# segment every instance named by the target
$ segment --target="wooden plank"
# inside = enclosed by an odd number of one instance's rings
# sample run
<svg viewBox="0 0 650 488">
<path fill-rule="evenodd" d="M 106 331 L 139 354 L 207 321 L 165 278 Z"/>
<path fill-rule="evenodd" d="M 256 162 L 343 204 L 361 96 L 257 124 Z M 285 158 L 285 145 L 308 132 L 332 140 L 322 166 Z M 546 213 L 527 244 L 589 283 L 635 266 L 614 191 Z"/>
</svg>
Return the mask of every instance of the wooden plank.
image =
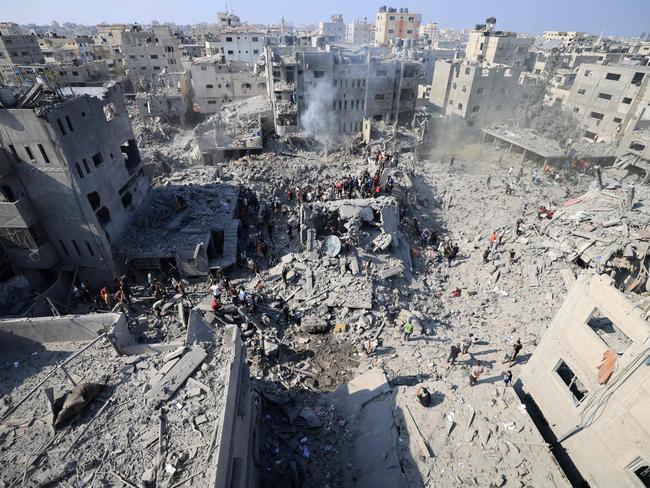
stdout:
<svg viewBox="0 0 650 488">
<path fill-rule="evenodd" d="M 146 395 L 148 399 L 155 407 L 159 406 L 161 402 L 165 401 L 172 397 L 175 393 L 185 382 L 190 375 L 197 369 L 207 356 L 205 349 L 200 346 L 193 346 L 169 371 L 167 374 L 148 391 Z"/>
</svg>

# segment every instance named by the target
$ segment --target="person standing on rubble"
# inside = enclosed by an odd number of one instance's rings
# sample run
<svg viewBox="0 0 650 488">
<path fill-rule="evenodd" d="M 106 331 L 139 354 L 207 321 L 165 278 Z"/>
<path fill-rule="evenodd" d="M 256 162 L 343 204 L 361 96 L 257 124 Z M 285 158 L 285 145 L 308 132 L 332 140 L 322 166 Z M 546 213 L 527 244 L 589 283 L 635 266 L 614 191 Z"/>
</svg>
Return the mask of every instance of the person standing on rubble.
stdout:
<svg viewBox="0 0 650 488">
<path fill-rule="evenodd" d="M 464 355 L 469 353 L 469 350 L 472 343 L 473 334 L 471 332 L 466 338 L 462 340 L 461 346 L 461 354 Z"/>
<path fill-rule="evenodd" d="M 489 261 L 490 251 L 490 247 L 487 247 L 484 251 L 482 257 L 483 264 L 487 264 Z"/>
<path fill-rule="evenodd" d="M 403 329 L 403 340 L 405 341 L 409 341 L 414 329 L 414 325 L 412 323 L 409 318 L 404 324 Z"/>
<path fill-rule="evenodd" d="M 469 382 L 470 386 L 474 386 L 477 382 L 480 377 L 484 372 L 485 370 L 480 361 L 478 360 L 477 360 L 475 365 L 471 368 L 471 370 L 469 374 Z"/>
<path fill-rule="evenodd" d="M 461 352 L 460 344 L 452 344 L 451 349 L 450 347 L 450 352 L 447 358 L 447 362 L 450 366 L 454 365 L 458 357 L 458 356 Z"/>
<path fill-rule="evenodd" d="M 416 217 L 413 217 L 412 226 L 413 233 L 415 236 L 419 236 L 421 232 L 418 220 Z"/>
</svg>

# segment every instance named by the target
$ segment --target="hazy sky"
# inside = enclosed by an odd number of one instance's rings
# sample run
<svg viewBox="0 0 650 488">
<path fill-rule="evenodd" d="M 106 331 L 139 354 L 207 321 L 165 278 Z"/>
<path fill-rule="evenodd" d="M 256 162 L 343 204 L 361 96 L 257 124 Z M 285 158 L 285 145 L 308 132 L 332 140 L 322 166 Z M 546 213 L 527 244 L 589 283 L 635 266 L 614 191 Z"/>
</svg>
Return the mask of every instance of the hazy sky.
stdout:
<svg viewBox="0 0 650 488">
<path fill-rule="evenodd" d="M 574 30 L 608 34 L 636 36 L 645 31 L 650 31 L 650 0 L 420 0 L 403 0 L 392 5 L 396 7 L 408 7 L 411 12 L 423 13 L 423 22 L 438 22 L 441 26 L 459 28 L 472 26 L 490 16 L 496 16 L 500 29 L 541 34 L 542 30 Z M 134 22 L 147 23 L 153 19 L 163 22 L 174 22 L 181 24 L 216 21 L 216 11 L 224 9 L 226 1 L 187 0 L 0 0 L 0 19 L 22 23 L 46 24 L 53 20 L 90 24 L 102 22 Z M 386 3 L 367 0 L 232 0 L 233 10 L 244 20 L 254 23 L 277 23 L 282 15 L 297 26 L 301 23 L 313 23 L 327 18 L 333 13 L 342 13 L 346 22 L 358 18 L 374 18 L 378 7 Z"/>
</svg>

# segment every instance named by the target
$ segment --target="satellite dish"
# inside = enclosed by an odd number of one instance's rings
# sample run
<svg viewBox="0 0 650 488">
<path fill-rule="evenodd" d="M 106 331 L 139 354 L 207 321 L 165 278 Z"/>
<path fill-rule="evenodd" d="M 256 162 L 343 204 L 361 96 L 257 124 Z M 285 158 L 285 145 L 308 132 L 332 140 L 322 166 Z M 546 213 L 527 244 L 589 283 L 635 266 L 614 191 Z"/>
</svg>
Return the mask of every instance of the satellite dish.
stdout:
<svg viewBox="0 0 650 488">
<path fill-rule="evenodd" d="M 322 245 L 322 249 L 325 254 L 330 257 L 336 257 L 340 253 L 341 249 L 341 243 L 338 237 L 331 235 L 324 240 Z"/>
</svg>

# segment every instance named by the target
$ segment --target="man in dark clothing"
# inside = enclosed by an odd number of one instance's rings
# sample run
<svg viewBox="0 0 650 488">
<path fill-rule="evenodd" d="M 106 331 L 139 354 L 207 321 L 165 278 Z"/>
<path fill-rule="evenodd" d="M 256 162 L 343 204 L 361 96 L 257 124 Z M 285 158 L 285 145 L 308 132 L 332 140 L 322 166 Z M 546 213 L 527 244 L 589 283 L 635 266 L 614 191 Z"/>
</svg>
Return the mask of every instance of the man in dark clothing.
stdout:
<svg viewBox="0 0 650 488">
<path fill-rule="evenodd" d="M 447 359 L 447 363 L 453 366 L 454 365 L 457 358 L 461 351 L 460 345 L 458 344 L 452 344 L 449 355 Z"/>
<path fill-rule="evenodd" d="M 429 407 L 431 404 L 431 395 L 427 388 L 425 387 L 421 387 L 419 386 L 416 390 L 416 394 L 419 401 L 421 405 L 425 407 Z"/>
</svg>

